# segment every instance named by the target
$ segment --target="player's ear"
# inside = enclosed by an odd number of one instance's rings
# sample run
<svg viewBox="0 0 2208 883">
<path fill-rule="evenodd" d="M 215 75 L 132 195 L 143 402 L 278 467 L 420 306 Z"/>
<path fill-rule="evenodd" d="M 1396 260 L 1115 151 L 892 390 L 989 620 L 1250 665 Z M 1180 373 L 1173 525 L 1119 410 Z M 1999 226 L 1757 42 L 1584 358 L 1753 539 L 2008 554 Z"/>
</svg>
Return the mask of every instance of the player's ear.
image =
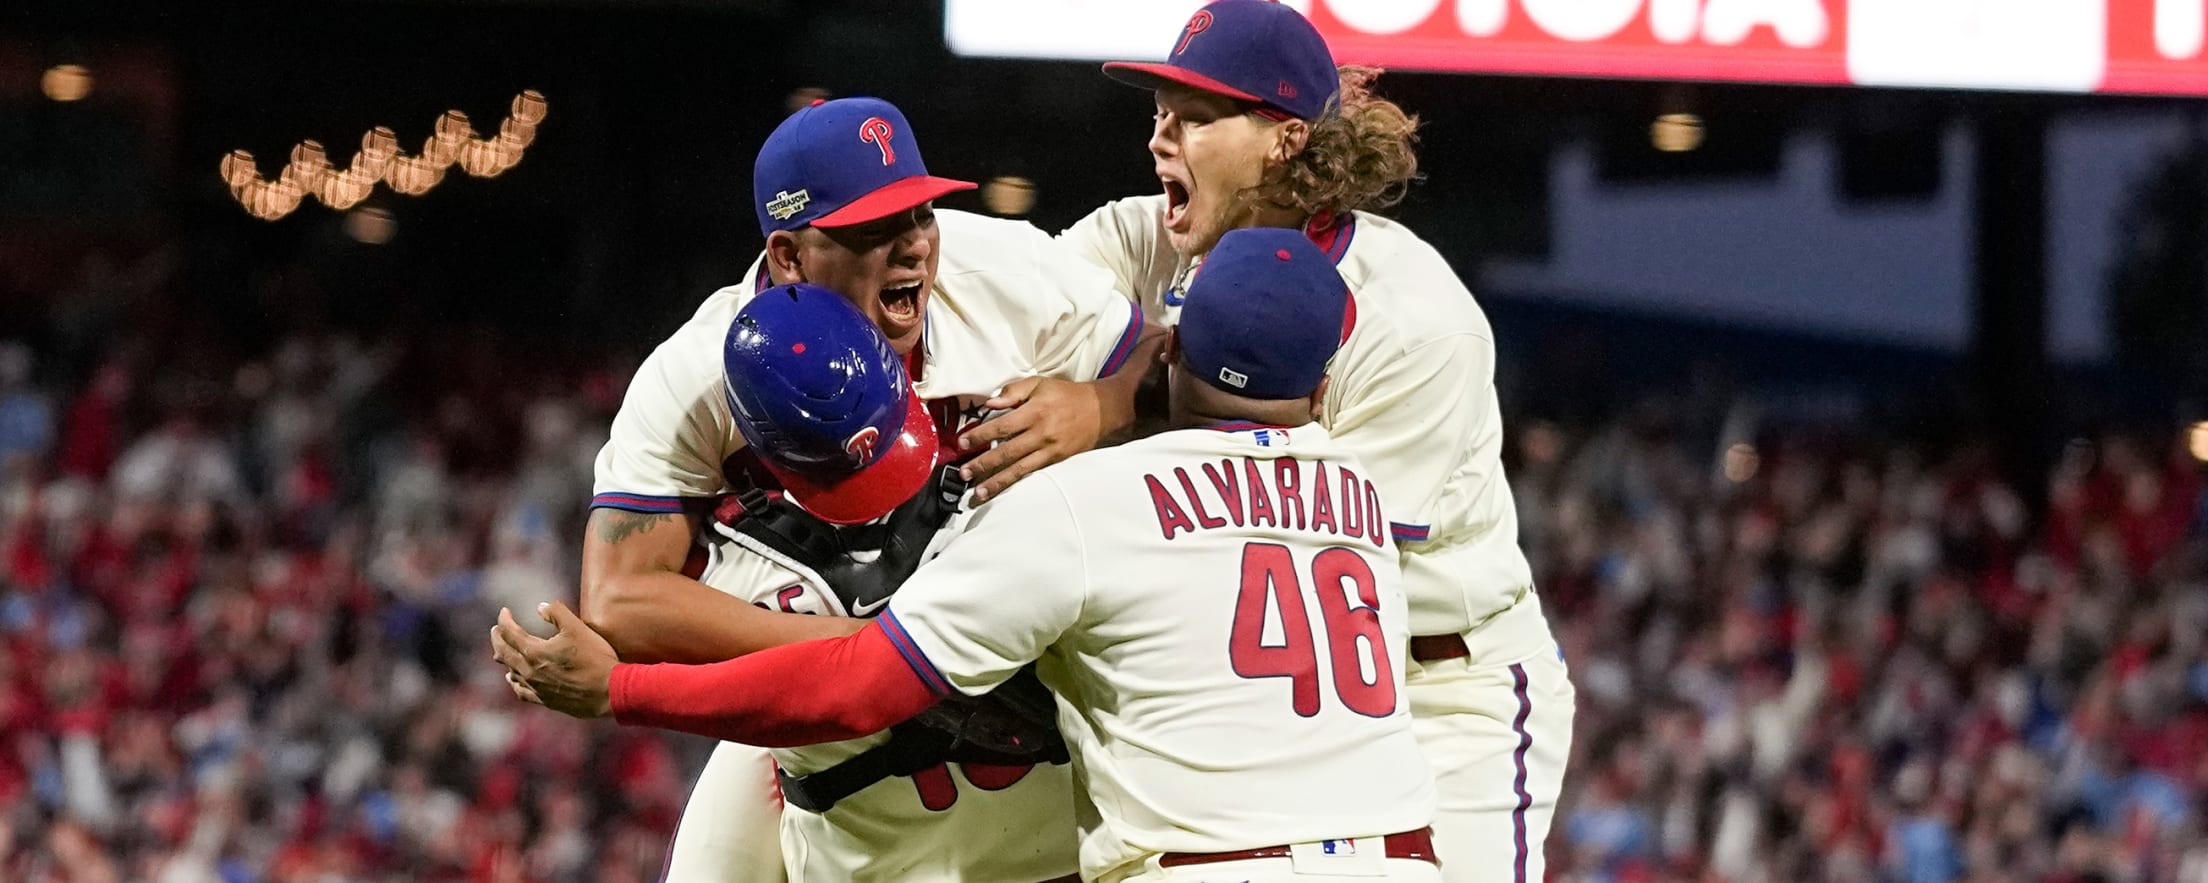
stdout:
<svg viewBox="0 0 2208 883">
<path fill-rule="evenodd" d="M 770 279 L 773 284 L 787 284 L 805 281 L 800 258 L 801 245 L 798 233 L 794 231 L 777 230 L 767 236 L 765 258 Z"/>
<path fill-rule="evenodd" d="M 1277 123 L 1273 128 L 1275 142 L 1267 157 L 1271 163 L 1285 163 L 1291 158 L 1301 153 L 1308 144 L 1311 133 L 1311 124 L 1301 119 L 1290 119 Z"/>
<path fill-rule="evenodd" d="M 1310 413 L 1312 420 L 1316 422 L 1321 420 L 1323 409 L 1322 405 L 1324 397 L 1331 379 L 1331 375 L 1324 375 L 1319 384 L 1309 397 L 1311 409 Z"/>
</svg>

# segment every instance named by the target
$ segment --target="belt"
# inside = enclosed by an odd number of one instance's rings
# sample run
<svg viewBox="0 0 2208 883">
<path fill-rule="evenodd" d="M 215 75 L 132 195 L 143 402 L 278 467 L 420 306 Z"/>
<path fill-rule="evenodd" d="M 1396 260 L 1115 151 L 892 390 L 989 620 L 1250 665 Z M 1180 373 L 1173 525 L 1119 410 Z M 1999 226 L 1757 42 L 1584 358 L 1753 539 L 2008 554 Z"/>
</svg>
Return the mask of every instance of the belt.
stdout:
<svg viewBox="0 0 2208 883">
<path fill-rule="evenodd" d="M 1448 634 L 1413 636 L 1409 643 L 1410 654 L 1413 659 L 1422 662 L 1429 662 L 1468 657 L 1472 654 L 1460 634 Z"/>
<path fill-rule="evenodd" d="M 1287 844 L 1238 851 L 1214 853 L 1164 853 L 1159 860 L 1160 867 L 1170 867 L 1221 862 L 1291 857 L 1291 849 Z M 1383 840 L 1385 857 L 1393 859 L 1410 859 L 1439 864 L 1432 842 L 1432 832 L 1430 827 L 1402 833 L 1387 835 Z"/>
</svg>

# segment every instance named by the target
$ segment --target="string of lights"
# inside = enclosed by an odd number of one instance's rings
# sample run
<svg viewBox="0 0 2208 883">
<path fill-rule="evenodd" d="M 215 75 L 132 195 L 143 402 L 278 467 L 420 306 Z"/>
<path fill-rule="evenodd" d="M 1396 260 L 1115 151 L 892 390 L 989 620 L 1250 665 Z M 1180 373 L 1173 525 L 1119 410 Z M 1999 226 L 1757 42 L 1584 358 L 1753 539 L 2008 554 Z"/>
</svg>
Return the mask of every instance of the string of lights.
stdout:
<svg viewBox="0 0 2208 883">
<path fill-rule="evenodd" d="M 467 115 L 459 110 L 446 110 L 417 154 L 402 153 L 396 131 L 380 125 L 361 136 L 361 145 L 344 168 L 333 166 L 322 143 L 307 139 L 291 150 L 288 164 L 273 178 L 263 177 L 253 154 L 243 149 L 230 151 L 220 162 L 220 173 L 234 198 L 254 217 L 272 221 L 288 216 L 310 198 L 338 211 L 350 210 L 368 197 L 380 181 L 394 192 L 410 196 L 423 196 L 444 180 L 449 169 L 456 165 L 468 176 L 492 179 L 520 163 L 549 107 L 545 97 L 535 90 L 525 90 L 511 101 L 508 115 L 498 124 L 496 133 L 482 138 Z"/>
</svg>

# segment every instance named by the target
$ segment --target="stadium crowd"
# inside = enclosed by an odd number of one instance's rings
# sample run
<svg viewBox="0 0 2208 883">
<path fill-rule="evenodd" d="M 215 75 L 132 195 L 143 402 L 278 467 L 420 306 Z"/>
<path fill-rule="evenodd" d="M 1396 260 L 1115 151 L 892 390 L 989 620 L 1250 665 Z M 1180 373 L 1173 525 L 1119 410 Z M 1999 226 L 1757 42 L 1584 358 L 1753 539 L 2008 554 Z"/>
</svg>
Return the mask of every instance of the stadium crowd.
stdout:
<svg viewBox="0 0 2208 883">
<path fill-rule="evenodd" d="M 1597 881 L 2208 881 L 2201 799 L 2208 789 L 2208 596 L 2199 534 L 2204 515 L 2199 466 L 2176 444 L 2117 433 L 2073 441 L 2047 480 L 2047 514 L 2035 524 L 2018 489 L 2001 481 L 1986 446 L 1966 444 L 1935 454 L 1905 440 L 1825 427 L 1722 440 L 1716 457 L 1678 440 L 1700 434 L 1654 408 L 1577 440 L 1539 423 L 1524 430 L 1515 485 L 1525 517 L 1525 538 L 1581 693 L 1574 757 L 1551 848 L 1553 877 Z"/>
<path fill-rule="evenodd" d="M 0 347 L 0 880 L 28 883 L 340 883 L 344 881 L 646 881 L 654 878 L 703 745 L 569 719 L 512 702 L 481 640 L 496 607 L 571 595 L 592 459 L 633 364 L 614 359 L 525 357 L 491 342 L 398 346 L 303 334 L 258 359 L 178 359 L 159 346 L 114 348 L 53 366 L 19 343 Z M 1514 426 L 1513 476 L 1523 533 L 1582 697 L 1574 762 L 1551 844 L 1552 879 L 1581 881 L 2208 881 L 2208 659 L 2200 468 L 2172 441 L 2115 434 L 2074 443 L 2050 477 L 2048 515 L 2037 519 L 1980 447 L 1927 448 L 1902 437 L 1774 427 L 1737 439 L 1655 407 L 1576 427 L 1528 419 Z"/>
<path fill-rule="evenodd" d="M 653 880 L 697 763 L 660 735 L 589 726 L 514 703 L 482 643 L 492 609 L 570 593 L 592 459 L 626 374 L 574 371 L 522 390 L 499 382 L 499 359 L 441 361 L 434 382 L 404 381 L 409 360 L 393 348 L 295 338 L 270 357 L 220 372 L 121 356 L 106 359 L 75 387 L 39 384 L 27 348 L 0 348 L 0 785 L 0 879 L 30 883 L 438 880 Z"/>
</svg>

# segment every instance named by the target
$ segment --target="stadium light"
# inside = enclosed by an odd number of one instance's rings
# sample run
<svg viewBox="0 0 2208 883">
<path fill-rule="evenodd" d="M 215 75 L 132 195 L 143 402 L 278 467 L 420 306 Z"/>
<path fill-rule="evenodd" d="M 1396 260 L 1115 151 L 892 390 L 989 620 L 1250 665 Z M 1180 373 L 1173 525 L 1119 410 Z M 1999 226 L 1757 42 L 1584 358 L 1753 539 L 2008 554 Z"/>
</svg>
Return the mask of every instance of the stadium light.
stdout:
<svg viewBox="0 0 2208 883">
<path fill-rule="evenodd" d="M 388 211 L 378 208 L 364 208 L 347 213 L 344 226 L 347 236 L 365 245 L 379 246 L 389 242 L 395 233 L 396 225 L 395 219 Z"/>
<path fill-rule="evenodd" d="M 1001 176 L 990 179 L 983 189 L 982 194 L 985 204 L 991 212 L 1007 217 L 1022 217 L 1032 209 L 1036 201 L 1036 188 L 1032 181 L 1023 177 Z"/>
<path fill-rule="evenodd" d="M 1659 151 L 1674 153 L 1688 152 L 1697 149 L 1704 142 L 1704 130 L 1702 118 L 1695 113 L 1674 112 L 1659 115 L 1652 124 L 1650 132 L 1652 146 Z"/>
<path fill-rule="evenodd" d="M 234 150 L 224 156 L 218 170 L 236 199 L 249 213 L 267 220 L 279 219 L 298 207 L 303 198 L 311 197 L 336 210 L 347 211 L 366 199 L 379 181 L 398 193 L 414 196 L 424 195 L 445 179 L 447 170 L 457 164 L 468 176 L 494 178 L 519 163 L 549 108 L 545 97 L 534 89 L 521 92 L 509 103 L 509 112 L 489 138 L 481 137 L 468 116 L 460 110 L 447 110 L 436 122 L 418 154 L 401 154 L 396 132 L 380 125 L 361 136 L 361 147 L 344 169 L 334 167 L 321 143 L 309 139 L 292 148 L 290 162 L 273 179 L 263 178 L 250 151 Z M 374 214 L 355 213 L 348 218 L 349 232 L 356 219 L 369 218 L 359 223 L 373 223 Z"/>
<path fill-rule="evenodd" d="M 47 69 L 41 79 L 41 88 L 46 97 L 57 102 L 72 102 L 80 100 L 88 96 L 93 86 L 93 79 L 88 69 L 83 66 L 74 64 L 62 64 Z"/>
<path fill-rule="evenodd" d="M 1727 480 L 1736 484 L 1743 483 L 1754 477 L 1760 466 L 1760 455 L 1753 445 L 1746 443 L 1736 443 L 1728 448 L 1723 458 L 1723 473 Z"/>
</svg>

